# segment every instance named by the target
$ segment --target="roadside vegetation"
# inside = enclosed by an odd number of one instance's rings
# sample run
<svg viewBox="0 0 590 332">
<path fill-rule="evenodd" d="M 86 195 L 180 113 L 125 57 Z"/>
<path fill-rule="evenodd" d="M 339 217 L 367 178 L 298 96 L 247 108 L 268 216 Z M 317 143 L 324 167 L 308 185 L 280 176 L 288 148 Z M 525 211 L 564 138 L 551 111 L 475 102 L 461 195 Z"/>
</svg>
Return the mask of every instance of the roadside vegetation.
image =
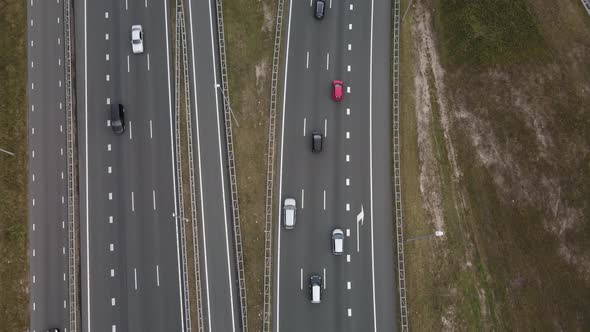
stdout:
<svg viewBox="0 0 590 332">
<path fill-rule="evenodd" d="M 445 236 L 406 243 L 406 265 L 410 326 L 417 331 L 444 330 L 588 330 L 590 326 L 590 190 L 590 58 L 590 19 L 578 0 L 473 0 L 469 1 L 415 0 L 402 24 L 401 74 L 403 203 L 407 238 L 443 230 Z M 402 1 L 402 11 L 409 1 Z"/>
<path fill-rule="evenodd" d="M 230 96 L 233 110 L 238 122 L 233 123 L 239 198 L 248 305 L 248 323 L 250 331 L 262 331 L 263 308 L 264 238 L 266 172 L 270 84 L 276 12 L 276 2 L 255 2 L 243 0 L 223 0 Z"/>
<path fill-rule="evenodd" d="M 0 151 L 0 331 L 26 331 L 28 324 L 28 320 L 27 237 L 27 168 L 26 99 L 25 91 L 26 77 L 26 52 L 25 48 L 26 36 L 26 13 L 25 2 L 14 0 L 0 0 L 0 148 L 12 152 L 13 156 Z"/>
</svg>

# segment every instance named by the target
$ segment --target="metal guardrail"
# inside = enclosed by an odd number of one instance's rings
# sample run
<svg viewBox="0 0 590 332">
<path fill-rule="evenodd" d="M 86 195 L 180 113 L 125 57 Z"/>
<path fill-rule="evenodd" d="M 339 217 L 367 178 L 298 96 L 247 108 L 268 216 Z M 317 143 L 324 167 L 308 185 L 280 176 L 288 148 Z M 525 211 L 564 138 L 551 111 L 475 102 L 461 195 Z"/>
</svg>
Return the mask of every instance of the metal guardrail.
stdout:
<svg viewBox="0 0 590 332">
<path fill-rule="evenodd" d="M 272 305 L 271 301 L 272 285 L 272 270 L 273 250 L 272 246 L 273 218 L 273 201 L 275 150 L 277 95 L 280 57 L 282 26 L 283 22 L 284 0 L 278 0 L 277 7 L 275 34 L 271 80 L 271 89 L 269 119 L 267 162 L 266 194 L 265 211 L 265 243 L 264 290 L 263 323 L 263 332 L 270 332 L 272 324 Z"/>
<path fill-rule="evenodd" d="M 182 10 L 182 4 L 179 0 L 176 4 L 175 41 L 175 106 L 175 142 L 176 166 L 178 178 L 178 197 L 179 199 L 178 214 L 174 216 L 180 227 L 180 236 L 182 263 L 182 277 L 185 317 L 185 331 L 191 332 L 190 304 L 189 283 L 186 245 L 185 232 L 185 223 L 183 193 L 182 168 L 182 153 L 180 133 L 180 109 L 181 105 L 180 101 L 181 93 L 181 65 L 180 58 L 182 25 L 183 25 L 181 8 Z"/>
<path fill-rule="evenodd" d="M 196 299 L 197 303 L 196 308 L 198 324 L 198 331 L 203 332 L 205 328 L 202 309 L 202 295 L 200 265 L 198 238 L 198 220 L 197 199 L 194 160 L 194 153 L 192 141 L 191 97 L 190 92 L 189 64 L 188 57 L 188 50 L 186 34 L 186 29 L 184 17 L 184 8 L 182 0 L 177 0 L 177 21 L 180 32 L 179 36 L 180 38 L 180 48 L 177 48 L 177 62 L 178 70 L 180 70 L 180 65 L 182 62 L 182 71 L 184 83 L 184 94 L 185 110 L 186 132 L 188 156 L 189 183 L 191 210 L 191 219 L 193 247 L 193 260 L 195 277 Z M 179 50 L 182 49 L 182 60 L 180 60 Z M 180 100 L 180 91 L 178 91 L 178 100 Z M 177 76 L 180 77 L 180 72 Z"/>
<path fill-rule="evenodd" d="M 247 323 L 247 300 L 241 235 L 239 212 L 239 204 L 237 188 L 237 181 L 233 145 L 232 125 L 231 120 L 232 113 L 229 99 L 229 95 L 226 62 L 225 41 L 224 36 L 223 21 L 222 0 L 216 0 L 216 9 L 218 41 L 218 46 L 220 59 L 221 77 L 221 86 L 224 108 L 224 117 L 227 153 L 231 196 L 235 246 L 238 276 L 240 299 L 241 323 L 242 331 L 247 332 L 248 328 Z"/>
<path fill-rule="evenodd" d="M 393 41 L 393 137 L 394 183 L 396 226 L 397 254 L 400 319 L 401 331 L 406 332 L 409 330 L 408 321 L 406 292 L 405 281 L 404 240 L 403 239 L 403 217 L 401 187 L 400 154 L 400 127 L 399 114 L 400 110 L 399 91 L 399 64 L 400 18 L 400 0 L 393 0 L 393 26 L 394 30 Z"/>
<path fill-rule="evenodd" d="M 66 0 L 63 2 L 64 8 L 64 50 L 65 84 L 66 128 L 67 159 L 68 203 L 68 289 L 69 311 L 69 326 L 71 332 L 76 332 L 78 329 L 78 300 L 79 294 L 77 284 L 77 242 L 75 192 L 76 192 L 76 173 L 75 156 L 76 152 L 75 147 L 75 126 L 74 122 L 75 118 L 74 113 L 72 65 L 72 25 L 71 21 L 72 15 L 72 7 L 71 0 Z"/>
<path fill-rule="evenodd" d="M 586 10 L 589 16 L 590 14 L 590 0 L 581 0 L 582 3 Z"/>
</svg>

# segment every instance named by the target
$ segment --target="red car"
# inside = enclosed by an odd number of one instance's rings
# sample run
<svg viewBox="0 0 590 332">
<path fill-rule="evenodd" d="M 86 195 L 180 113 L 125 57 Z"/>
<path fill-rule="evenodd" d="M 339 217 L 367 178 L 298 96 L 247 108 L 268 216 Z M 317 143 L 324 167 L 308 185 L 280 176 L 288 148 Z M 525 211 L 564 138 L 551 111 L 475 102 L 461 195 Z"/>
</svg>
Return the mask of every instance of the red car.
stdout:
<svg viewBox="0 0 590 332">
<path fill-rule="evenodd" d="M 341 101 L 343 97 L 343 81 L 341 80 L 334 80 L 332 83 L 332 88 L 333 86 L 332 93 L 332 99 L 335 101 Z"/>
</svg>

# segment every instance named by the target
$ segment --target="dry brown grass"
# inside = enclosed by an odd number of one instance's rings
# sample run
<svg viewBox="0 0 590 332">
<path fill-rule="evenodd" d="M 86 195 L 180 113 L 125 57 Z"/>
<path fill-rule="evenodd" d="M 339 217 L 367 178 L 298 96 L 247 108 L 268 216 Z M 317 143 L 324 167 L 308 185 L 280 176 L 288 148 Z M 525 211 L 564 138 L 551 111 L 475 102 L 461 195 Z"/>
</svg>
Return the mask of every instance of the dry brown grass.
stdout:
<svg viewBox="0 0 590 332">
<path fill-rule="evenodd" d="M 444 239 L 410 243 L 406 249 L 408 290 L 411 322 L 416 330 L 484 330 L 587 330 L 590 326 L 590 316 L 587 309 L 590 305 L 590 223 L 590 178 L 590 114 L 587 110 L 590 103 L 590 21 L 578 1 L 523 0 L 522 4 L 532 13 L 534 26 L 526 33 L 540 33 L 544 49 L 529 53 L 527 49 L 504 50 L 486 46 L 485 61 L 475 62 L 449 58 L 447 38 L 454 33 L 452 26 L 442 24 L 445 13 L 437 0 L 417 0 L 416 7 L 404 20 L 402 42 L 402 151 L 404 179 L 403 183 L 407 236 L 427 233 L 442 225 L 446 234 Z M 524 59 L 511 52 L 528 55 Z M 473 1 L 484 7 L 486 1 Z"/>
</svg>

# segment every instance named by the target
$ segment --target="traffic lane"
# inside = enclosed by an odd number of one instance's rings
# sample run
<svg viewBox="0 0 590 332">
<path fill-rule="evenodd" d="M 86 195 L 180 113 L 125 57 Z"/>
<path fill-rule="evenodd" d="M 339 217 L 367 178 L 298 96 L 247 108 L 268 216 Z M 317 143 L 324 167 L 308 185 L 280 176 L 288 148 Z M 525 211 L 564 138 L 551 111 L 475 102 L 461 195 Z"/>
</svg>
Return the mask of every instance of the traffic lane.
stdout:
<svg viewBox="0 0 590 332">
<path fill-rule="evenodd" d="M 83 226 L 88 228 L 89 242 L 87 246 L 89 262 L 86 267 L 87 305 L 86 317 L 87 329 L 96 328 L 105 330 L 113 325 L 120 326 L 127 315 L 125 302 L 122 296 L 125 291 L 124 279 L 125 275 L 123 255 L 120 255 L 122 244 L 120 227 L 125 217 L 119 212 L 124 208 L 120 206 L 124 196 L 117 191 L 120 181 L 117 177 L 124 172 L 118 158 L 122 137 L 115 138 L 107 125 L 109 104 L 118 102 L 117 97 L 112 95 L 113 61 L 115 57 L 112 51 L 112 10 L 108 3 L 88 2 L 87 14 L 86 33 L 87 52 L 85 58 L 87 68 L 85 68 L 87 89 L 84 125 L 85 131 L 81 133 L 81 141 L 85 143 L 84 149 L 88 157 L 85 171 L 88 175 L 84 182 L 89 205 L 85 206 L 87 217 Z M 108 167 L 112 167 L 112 173 L 108 173 Z M 115 220 L 111 225 L 110 216 Z"/>
<path fill-rule="evenodd" d="M 390 178 L 392 174 L 391 163 L 392 112 L 391 95 L 391 40 L 390 36 L 391 8 L 391 3 L 375 1 L 374 16 L 373 91 L 373 179 Z M 378 332 L 384 330 L 395 327 L 398 315 L 397 304 L 398 295 L 394 265 L 397 259 L 394 254 L 395 249 L 394 232 L 393 191 L 391 181 L 374 181 L 373 186 L 374 205 L 373 209 L 374 217 L 373 224 L 374 228 L 373 232 L 374 236 L 376 323 Z M 387 64 L 385 68 L 381 68 L 376 64 Z"/>
<path fill-rule="evenodd" d="M 139 24 L 143 25 L 145 46 L 143 54 L 132 54 L 128 34 L 119 34 L 119 53 L 121 92 L 125 96 L 129 117 L 130 150 L 137 151 L 130 173 L 130 186 L 134 188 L 135 215 L 129 217 L 140 221 L 130 231 L 141 234 L 142 241 L 133 241 L 128 247 L 128 271 L 127 280 L 134 289 L 137 269 L 155 271 L 160 268 L 165 272 L 158 282 L 169 290 L 160 294 L 156 301 L 144 301 L 158 292 L 155 277 L 150 286 L 132 298 L 141 303 L 136 307 L 143 309 L 137 314 L 139 327 L 146 317 L 150 317 L 150 328 L 180 329 L 182 318 L 176 231 L 174 219 L 170 217 L 175 211 L 175 199 L 171 137 L 170 127 L 171 119 L 166 43 L 166 26 L 164 16 L 164 1 L 161 6 L 129 4 L 129 12 L 120 17 L 120 30 L 130 31 L 131 25 Z"/>
<path fill-rule="evenodd" d="M 27 65 L 29 76 L 29 142 L 30 150 L 29 189 L 31 200 L 29 207 L 30 275 L 32 313 L 30 319 L 31 327 L 64 326 L 68 322 L 67 299 L 67 284 L 63 277 L 67 271 L 67 263 L 64 249 L 67 244 L 67 233 L 61 221 L 67 220 L 67 201 L 61 198 L 67 199 L 65 145 L 65 138 L 64 134 L 65 112 L 58 107 L 59 103 L 64 101 L 64 75 L 57 60 L 63 57 L 63 37 L 60 32 L 61 13 L 59 5 L 27 3 L 27 9 L 29 26 L 27 44 L 29 48 Z"/>
<path fill-rule="evenodd" d="M 202 241 L 201 260 L 205 274 L 205 300 L 210 330 L 234 331 L 239 329 L 239 305 L 237 275 L 230 205 L 229 188 L 227 172 L 223 117 L 223 106 L 216 83 L 219 79 L 218 73 L 216 33 L 211 16 L 214 10 L 211 1 L 189 2 L 188 28 L 187 37 L 191 47 L 189 57 L 191 69 L 193 117 L 193 143 L 197 150 L 195 164 L 199 173 L 199 185 L 202 232 Z M 198 15 L 198 19 L 193 15 Z"/>
</svg>

